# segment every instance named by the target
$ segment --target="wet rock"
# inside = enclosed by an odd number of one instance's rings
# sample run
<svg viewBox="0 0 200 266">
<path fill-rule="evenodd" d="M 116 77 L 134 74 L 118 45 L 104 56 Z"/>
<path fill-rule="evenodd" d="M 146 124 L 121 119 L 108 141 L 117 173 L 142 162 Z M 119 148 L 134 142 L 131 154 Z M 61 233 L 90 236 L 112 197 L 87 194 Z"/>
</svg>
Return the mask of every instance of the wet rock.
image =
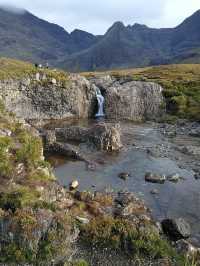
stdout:
<svg viewBox="0 0 200 266">
<path fill-rule="evenodd" d="M 70 190 L 74 190 L 78 188 L 79 184 L 80 183 L 76 180 L 75 180 L 71 182 L 69 186 Z"/>
<path fill-rule="evenodd" d="M 153 195 L 158 195 L 159 193 L 160 192 L 156 189 L 154 189 L 149 192 Z"/>
<path fill-rule="evenodd" d="M 120 179 L 127 180 L 130 176 L 130 174 L 126 172 L 123 172 L 118 175 L 118 176 Z"/>
<path fill-rule="evenodd" d="M 156 174 L 150 172 L 146 173 L 145 178 L 145 180 L 146 182 L 157 183 L 163 184 L 166 180 L 166 177 L 163 175 Z"/>
<path fill-rule="evenodd" d="M 189 237 L 191 233 L 190 225 L 183 219 L 181 218 L 177 218 L 179 219 L 166 219 L 162 221 L 162 227 L 165 234 L 169 236 L 168 237 L 175 241 L 180 239 L 184 239 Z"/>
<path fill-rule="evenodd" d="M 175 183 L 179 181 L 182 177 L 177 173 L 175 174 L 174 174 L 167 176 L 167 180 L 172 182 L 176 182 Z"/>
</svg>

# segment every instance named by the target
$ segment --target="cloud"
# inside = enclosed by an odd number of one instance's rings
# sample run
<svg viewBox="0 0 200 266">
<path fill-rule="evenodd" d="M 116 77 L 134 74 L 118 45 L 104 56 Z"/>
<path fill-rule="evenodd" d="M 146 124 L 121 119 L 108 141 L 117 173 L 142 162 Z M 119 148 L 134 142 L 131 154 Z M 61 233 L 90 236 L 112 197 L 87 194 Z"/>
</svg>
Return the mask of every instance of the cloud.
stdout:
<svg viewBox="0 0 200 266">
<path fill-rule="evenodd" d="M 65 27 L 69 32 L 76 28 L 82 29 L 97 34 L 102 34 L 116 21 L 122 21 L 126 24 L 133 24 L 136 22 L 153 27 L 170 27 L 175 26 L 181 22 L 186 17 L 190 15 L 195 11 L 200 8 L 200 4 L 199 0 L 153 0 L 149 1 L 145 0 L 55 0 L 33 0 L 0 0 L 0 4 L 6 4 L 8 5 L 26 9 L 40 17 Z"/>
</svg>

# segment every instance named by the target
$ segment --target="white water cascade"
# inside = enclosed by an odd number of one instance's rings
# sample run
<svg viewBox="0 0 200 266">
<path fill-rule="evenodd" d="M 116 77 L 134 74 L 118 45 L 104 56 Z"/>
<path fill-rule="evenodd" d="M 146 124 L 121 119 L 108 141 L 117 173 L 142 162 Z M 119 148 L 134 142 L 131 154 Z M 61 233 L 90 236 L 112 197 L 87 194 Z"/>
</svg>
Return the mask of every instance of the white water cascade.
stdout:
<svg viewBox="0 0 200 266">
<path fill-rule="evenodd" d="M 97 117 L 103 117 L 105 116 L 103 108 L 104 108 L 104 98 L 102 94 L 101 93 L 100 89 L 97 89 L 96 94 L 97 99 L 98 103 L 98 113 L 94 116 Z"/>
</svg>

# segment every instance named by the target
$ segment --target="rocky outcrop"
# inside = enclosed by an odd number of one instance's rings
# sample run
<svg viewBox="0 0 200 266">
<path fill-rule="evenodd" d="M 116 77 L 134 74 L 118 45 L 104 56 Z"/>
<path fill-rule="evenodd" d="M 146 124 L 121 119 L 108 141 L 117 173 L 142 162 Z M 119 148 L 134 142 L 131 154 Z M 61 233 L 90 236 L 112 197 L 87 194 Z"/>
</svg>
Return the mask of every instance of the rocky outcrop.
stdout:
<svg viewBox="0 0 200 266">
<path fill-rule="evenodd" d="M 164 102 L 162 94 L 162 87 L 157 84 L 150 82 L 132 81 L 123 79 L 121 80 L 117 80 L 108 76 L 105 76 L 91 80 L 94 84 L 100 88 L 104 94 L 105 100 L 105 111 L 107 119 L 122 119 L 135 121 L 139 121 L 149 119 L 153 119 L 159 117 L 163 111 Z"/>
<path fill-rule="evenodd" d="M 73 126 L 64 128 L 59 128 L 55 130 L 56 136 L 59 140 L 60 139 L 65 142 L 72 141 L 84 142 L 88 142 L 95 145 L 98 150 L 113 151 L 119 151 L 122 147 L 120 129 L 120 125 L 118 124 L 104 123 L 100 123 L 88 128 L 81 127 L 77 126 Z"/>
<path fill-rule="evenodd" d="M 0 98 L 2 98 L 7 110 L 14 112 L 19 117 L 30 120 L 33 119 L 39 120 L 52 119 L 62 119 L 71 117 L 80 118 L 86 118 L 91 117 L 94 113 L 95 104 L 96 102 L 95 89 L 94 85 L 91 85 L 89 81 L 78 75 L 70 75 L 63 81 L 56 80 L 56 78 L 49 78 L 44 74 L 38 73 L 32 78 L 25 78 L 22 80 L 9 80 L 0 82 Z"/>
</svg>

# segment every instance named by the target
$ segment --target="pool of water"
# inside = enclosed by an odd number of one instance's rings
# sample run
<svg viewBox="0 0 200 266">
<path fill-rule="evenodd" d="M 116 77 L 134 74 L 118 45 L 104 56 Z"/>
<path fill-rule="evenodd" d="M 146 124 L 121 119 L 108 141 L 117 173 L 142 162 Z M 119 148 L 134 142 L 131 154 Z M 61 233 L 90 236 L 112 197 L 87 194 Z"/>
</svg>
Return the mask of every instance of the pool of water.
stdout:
<svg viewBox="0 0 200 266">
<path fill-rule="evenodd" d="M 186 219 L 192 227 L 193 233 L 200 233 L 200 181 L 194 179 L 192 170 L 187 169 L 183 169 L 178 166 L 177 161 L 171 158 L 154 157 L 146 152 L 146 148 L 150 148 L 156 145 L 163 145 L 163 143 L 171 145 L 173 142 L 163 137 L 153 124 L 138 124 L 124 123 L 121 125 L 122 131 L 122 140 L 124 144 L 124 148 L 121 152 L 113 154 L 109 154 L 102 152 L 90 151 L 82 147 L 89 158 L 98 163 L 95 171 L 88 171 L 84 162 L 74 161 L 65 161 L 57 159 L 57 163 L 54 172 L 62 185 L 67 185 L 74 179 L 78 180 L 80 185 L 79 190 L 109 190 L 113 191 L 126 190 L 134 192 L 145 201 L 146 205 L 152 210 L 152 214 L 156 219 L 161 220 L 167 217 L 182 217 Z M 180 174 L 183 178 L 178 183 L 174 183 L 166 181 L 164 184 L 154 184 L 145 182 L 145 172 L 153 172 L 168 175 L 176 173 Z M 122 180 L 117 176 L 123 171 L 130 173 L 130 177 L 126 181 Z M 150 192 L 154 189 L 158 190 L 159 194 L 154 195 Z M 199 142 L 195 139 L 190 138 L 190 142 L 194 141 L 196 146 Z M 181 138 L 177 139 L 180 143 Z"/>
</svg>

